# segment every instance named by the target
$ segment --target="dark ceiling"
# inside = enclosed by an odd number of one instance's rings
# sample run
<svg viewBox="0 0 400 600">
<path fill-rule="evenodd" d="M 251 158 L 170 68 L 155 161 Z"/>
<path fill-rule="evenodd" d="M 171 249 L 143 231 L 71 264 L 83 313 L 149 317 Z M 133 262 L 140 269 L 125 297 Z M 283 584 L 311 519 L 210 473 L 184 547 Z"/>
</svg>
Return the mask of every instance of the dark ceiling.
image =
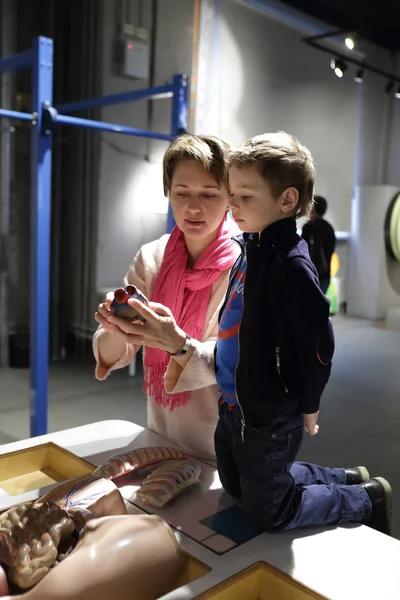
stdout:
<svg viewBox="0 0 400 600">
<path fill-rule="evenodd" d="M 400 51 L 400 0 L 282 0 L 282 2 L 338 28 L 354 31 L 362 37 L 391 51 Z"/>
</svg>

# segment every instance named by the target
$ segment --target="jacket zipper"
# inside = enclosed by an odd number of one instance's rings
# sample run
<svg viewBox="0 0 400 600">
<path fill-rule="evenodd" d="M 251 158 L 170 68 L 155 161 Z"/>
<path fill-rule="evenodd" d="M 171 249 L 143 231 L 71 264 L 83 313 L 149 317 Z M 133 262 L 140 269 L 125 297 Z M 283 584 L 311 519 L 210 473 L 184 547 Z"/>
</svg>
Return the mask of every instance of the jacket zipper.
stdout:
<svg viewBox="0 0 400 600">
<path fill-rule="evenodd" d="M 278 374 L 279 377 L 284 389 L 285 393 L 288 393 L 288 389 L 282 376 L 281 372 L 281 368 L 280 349 L 278 345 L 275 349 L 276 361 L 276 367 Z"/>
<path fill-rule="evenodd" d="M 235 373 L 235 389 L 237 402 L 241 413 L 241 437 L 243 443 L 244 441 L 244 436 L 246 423 L 244 413 L 238 396 L 236 380 L 237 380 L 237 370 L 239 365 L 240 359 L 240 335 L 241 319 L 239 324 L 238 337 L 238 362 L 236 366 Z M 243 307 L 244 305 L 245 283 L 245 279 L 244 277 L 243 288 Z M 247 269 L 247 250 L 245 245 L 244 254 L 246 258 L 246 271 Z M 243 248 L 242 250 L 242 259 L 243 257 Z"/>
</svg>

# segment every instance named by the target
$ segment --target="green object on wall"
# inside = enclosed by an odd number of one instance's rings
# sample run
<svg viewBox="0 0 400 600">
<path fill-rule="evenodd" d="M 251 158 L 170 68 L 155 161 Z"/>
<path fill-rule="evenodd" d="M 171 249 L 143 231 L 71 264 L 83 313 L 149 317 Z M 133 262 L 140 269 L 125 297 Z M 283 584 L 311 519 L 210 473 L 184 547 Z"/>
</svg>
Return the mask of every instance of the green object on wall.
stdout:
<svg viewBox="0 0 400 600">
<path fill-rule="evenodd" d="M 335 314 L 339 311 L 338 304 L 338 295 L 337 284 L 334 278 L 332 276 L 326 295 L 329 300 L 330 300 L 331 304 L 331 306 L 330 310 L 331 314 Z"/>
<path fill-rule="evenodd" d="M 386 251 L 391 258 L 400 262 L 400 193 L 397 193 L 391 202 L 388 209 L 385 220 L 384 229 Z"/>
</svg>

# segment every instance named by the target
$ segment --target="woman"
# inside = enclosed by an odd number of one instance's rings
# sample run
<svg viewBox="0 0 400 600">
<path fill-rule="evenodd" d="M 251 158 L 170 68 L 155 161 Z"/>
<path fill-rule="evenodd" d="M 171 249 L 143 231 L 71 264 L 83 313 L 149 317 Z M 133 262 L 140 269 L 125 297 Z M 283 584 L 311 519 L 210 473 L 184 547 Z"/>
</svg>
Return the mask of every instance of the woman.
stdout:
<svg viewBox="0 0 400 600">
<path fill-rule="evenodd" d="M 105 379 L 111 371 L 128 365 L 140 347 L 144 345 L 144 390 L 148 399 L 148 428 L 175 443 L 187 453 L 198 458 L 211 460 L 215 458 L 213 438 L 217 419 L 217 406 L 219 395 L 215 380 L 213 356 L 218 327 L 217 318 L 227 288 L 230 270 L 240 250 L 231 239 L 232 233 L 227 217 L 229 202 L 227 163 L 228 146 L 221 140 L 214 137 L 183 135 L 172 142 L 164 157 L 163 166 L 164 191 L 169 197 L 176 224 L 172 233 L 142 247 L 134 259 L 125 279 L 125 284 L 133 283 L 151 300 L 148 308 L 133 300 L 129 301 L 146 319 L 145 324 L 133 324 L 113 316 L 110 307 L 112 294 L 107 295 L 106 303 L 99 305 L 95 318 L 100 324 L 93 341 L 97 379 Z"/>
</svg>

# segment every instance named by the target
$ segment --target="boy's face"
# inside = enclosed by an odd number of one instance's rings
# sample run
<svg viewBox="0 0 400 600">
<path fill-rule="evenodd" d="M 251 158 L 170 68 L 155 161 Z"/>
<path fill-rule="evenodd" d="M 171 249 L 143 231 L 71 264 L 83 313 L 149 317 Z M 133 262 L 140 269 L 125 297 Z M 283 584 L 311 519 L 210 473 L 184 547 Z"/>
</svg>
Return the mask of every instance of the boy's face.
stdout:
<svg viewBox="0 0 400 600">
<path fill-rule="evenodd" d="M 294 210 L 298 201 L 298 191 L 293 188 L 287 188 L 279 198 L 275 198 L 267 181 L 262 176 L 256 166 L 232 167 L 229 171 L 229 176 L 231 196 L 230 206 L 234 220 L 243 232 L 254 233 L 259 233 L 274 222 L 286 217 Z"/>
</svg>

